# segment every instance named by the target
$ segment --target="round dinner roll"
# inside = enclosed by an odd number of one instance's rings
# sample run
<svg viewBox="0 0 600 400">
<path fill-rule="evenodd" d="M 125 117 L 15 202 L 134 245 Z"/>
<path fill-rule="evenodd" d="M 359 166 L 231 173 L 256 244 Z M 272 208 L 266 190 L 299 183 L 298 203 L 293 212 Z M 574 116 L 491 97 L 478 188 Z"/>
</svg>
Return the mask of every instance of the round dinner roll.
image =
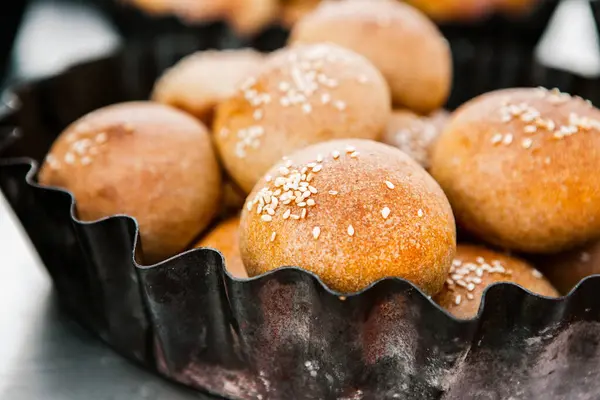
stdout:
<svg viewBox="0 0 600 400">
<path fill-rule="evenodd" d="M 348 48 L 367 57 L 382 72 L 390 87 L 393 101 L 396 106 L 425 114 L 440 108 L 446 101 L 450 91 L 452 76 L 452 61 L 449 45 L 437 28 L 426 16 L 413 7 L 394 0 L 355 0 L 353 1 L 325 2 L 313 12 L 307 15 L 298 22 L 291 33 L 290 43 L 332 42 Z"/>
<path fill-rule="evenodd" d="M 473 99 L 456 111 L 435 145 L 431 163 L 431 173 L 440 184 L 451 202 L 458 224 L 482 239 L 504 248 L 534 253 L 555 253 L 586 242 L 600 236 L 600 176 L 594 172 L 600 170 L 600 112 L 584 100 L 554 90 L 522 88 L 495 91 Z"/>
<path fill-rule="evenodd" d="M 398 148 L 406 153 L 427 170 L 430 165 L 430 153 L 435 141 L 439 136 L 449 117 L 449 113 L 444 110 L 439 110 L 427 116 L 420 116 L 408 110 L 394 110 L 388 122 L 387 128 L 381 141 Z"/>
<path fill-rule="evenodd" d="M 109 106 L 88 114 L 69 126 L 55 141 L 40 171 L 39 182 L 44 185 L 64 188 L 74 194 L 78 218 L 87 222 L 118 214 L 124 214 L 134 217 L 139 225 L 142 242 L 144 263 L 155 263 L 173 255 L 185 248 L 207 226 L 218 211 L 221 195 L 221 175 L 207 129 L 195 119 L 171 107 L 149 102 L 131 102 Z"/>
<path fill-rule="evenodd" d="M 379 71 L 363 57 L 343 48 L 328 44 L 317 44 L 282 49 L 268 56 L 257 74 L 245 81 L 234 96 L 218 105 L 214 125 L 214 138 L 222 160 L 228 172 L 241 189 L 248 193 L 263 174 L 285 155 L 311 144 L 338 138 L 355 138 L 378 139 L 385 128 L 390 112 L 389 90 Z"/>
<path fill-rule="evenodd" d="M 439 305 L 447 310 L 457 318 L 468 319 L 476 316 L 481 302 L 482 295 L 486 287 L 499 282 L 511 282 L 539 295 L 550 297 L 560 296 L 555 288 L 544 278 L 542 274 L 524 261 L 517 258 L 481 247 L 470 245 L 457 245 L 456 254 L 443 289 L 434 299 Z"/>
<path fill-rule="evenodd" d="M 252 191 L 242 214 L 240 230 L 240 246 L 242 258 L 250 276 L 255 276 L 282 266 L 296 266 L 315 273 L 330 288 L 342 293 L 355 292 L 384 277 L 397 277 L 409 280 L 431 296 L 442 288 L 454 255 L 456 236 L 454 220 L 449 203 L 437 183 L 413 160 L 400 150 L 374 141 L 346 139 L 320 143 L 298 151 L 278 165 L 274 166 Z"/>
<path fill-rule="evenodd" d="M 536 262 L 539 267 L 556 288 L 563 294 L 567 294 L 583 279 L 589 276 L 600 274 L 600 241 L 595 241 L 584 246 L 559 254 L 555 254 L 538 259 Z"/>
<path fill-rule="evenodd" d="M 206 247 L 219 250 L 224 257 L 227 271 L 233 276 L 237 278 L 247 278 L 248 276 L 240 255 L 239 246 L 239 232 L 240 218 L 237 216 L 228 219 L 220 223 L 200 240 L 195 246 L 195 248 Z"/>
<path fill-rule="evenodd" d="M 234 94 L 239 84 L 246 78 L 256 71 L 263 60 L 263 54 L 250 49 L 216 51 L 212 50 L 197 52 L 184 58 L 164 73 L 160 79 L 156 82 L 152 96 L 153 100 L 176 107 L 193 115 L 206 123 L 211 122 L 214 109 L 217 104 Z"/>
</svg>

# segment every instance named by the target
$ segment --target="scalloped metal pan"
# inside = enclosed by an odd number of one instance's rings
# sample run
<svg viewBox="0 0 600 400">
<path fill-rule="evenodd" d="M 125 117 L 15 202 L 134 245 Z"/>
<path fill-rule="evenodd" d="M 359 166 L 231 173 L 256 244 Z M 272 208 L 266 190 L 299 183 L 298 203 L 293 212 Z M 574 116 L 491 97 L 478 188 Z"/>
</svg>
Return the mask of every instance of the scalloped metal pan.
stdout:
<svg viewBox="0 0 600 400">
<path fill-rule="evenodd" d="M 462 322 L 449 316 L 411 284 L 398 279 L 385 279 L 344 300 L 326 288 L 314 275 L 295 268 L 286 268 L 249 280 L 237 280 L 226 274 L 220 253 L 209 249 L 192 250 L 152 267 L 136 265 L 137 226 L 133 218 L 117 216 L 88 224 L 74 218 L 75 199 L 65 191 L 40 187 L 36 182 L 36 168 L 56 136 L 69 123 L 85 113 L 110 103 L 146 98 L 158 73 L 195 49 L 234 47 L 244 44 L 216 34 L 200 37 L 171 36 L 143 46 L 128 46 L 112 56 L 78 65 L 59 75 L 13 88 L 12 102 L 0 111 L 0 187 L 17 215 L 53 279 L 63 306 L 80 322 L 122 354 L 152 370 L 193 388 L 237 399 L 598 399 L 600 386 L 600 277 L 587 278 L 567 297 L 559 299 L 540 298 L 512 284 L 498 284 L 487 289 L 477 319 Z M 531 49 L 508 40 L 449 36 L 455 57 L 456 82 L 449 108 L 471 97 L 494 88 L 514 86 L 555 86 L 600 103 L 599 83 L 537 65 L 531 58 Z M 285 32 L 275 31 L 250 44 L 263 50 L 284 45 Z"/>
</svg>

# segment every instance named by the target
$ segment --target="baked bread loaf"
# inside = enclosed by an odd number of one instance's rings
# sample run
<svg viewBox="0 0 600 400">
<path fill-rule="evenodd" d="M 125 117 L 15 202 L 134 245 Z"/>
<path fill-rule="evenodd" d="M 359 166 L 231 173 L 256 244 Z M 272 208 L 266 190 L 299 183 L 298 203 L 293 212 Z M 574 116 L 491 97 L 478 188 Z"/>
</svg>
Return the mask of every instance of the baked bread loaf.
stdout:
<svg viewBox="0 0 600 400">
<path fill-rule="evenodd" d="M 430 296 L 441 290 L 454 255 L 455 247 L 455 227 L 452 212 L 445 196 L 437 184 L 415 161 L 398 149 L 374 141 L 346 139 L 316 144 L 291 154 L 285 161 L 273 167 L 256 186 L 248 198 L 247 205 L 242 214 L 240 233 L 240 246 L 242 258 L 250 276 L 255 276 L 282 266 L 298 266 L 316 274 L 332 289 L 343 293 L 356 292 L 384 277 L 399 277 L 411 281 Z"/>
<path fill-rule="evenodd" d="M 451 202 L 458 224 L 482 239 L 505 248 L 534 253 L 555 253 L 587 242 L 600 236 L 600 176 L 592 171 L 600 171 L 600 111 L 582 99 L 554 90 L 524 88 L 495 91 L 473 99 L 457 110 L 436 143 L 431 162 L 431 173 L 440 184 Z"/>
<path fill-rule="evenodd" d="M 226 269 L 233 276 L 237 278 L 247 278 L 248 275 L 241 259 L 239 248 L 239 228 L 240 220 L 239 215 L 228 219 L 220 223 L 212 230 L 208 233 L 196 244 L 195 248 L 206 247 L 216 249 L 224 256 Z"/>
<path fill-rule="evenodd" d="M 207 129 L 195 119 L 171 107 L 149 102 L 131 102 L 109 106 L 90 113 L 68 127 L 55 141 L 41 169 L 39 176 L 39 184 L 63 188 L 71 192 L 75 198 L 78 219 L 90 221 L 119 214 L 133 216 L 139 224 L 145 263 L 155 263 L 173 255 L 186 248 L 210 222 L 218 211 L 221 197 L 221 175 Z"/>
<path fill-rule="evenodd" d="M 443 290 L 434 299 L 439 305 L 447 310 L 457 318 L 468 319 L 477 315 L 481 301 L 482 295 L 486 287 L 499 282 L 512 282 L 536 294 L 549 297 L 557 297 L 559 292 L 544 278 L 542 274 L 524 261 L 517 258 L 481 247 L 469 245 L 457 245 L 456 254 Z"/>
<path fill-rule="evenodd" d="M 589 276 L 600 274 L 600 241 L 596 241 L 592 243 L 560 254 L 555 254 L 538 259 L 536 263 L 543 272 L 556 288 L 564 295 L 568 294 L 580 281 Z"/>
<path fill-rule="evenodd" d="M 449 94 L 452 80 L 452 63 L 449 45 L 437 28 L 425 15 L 413 7 L 395 0 L 354 0 L 352 1 L 324 2 L 314 11 L 298 21 L 291 33 L 290 43 L 304 43 L 331 42 L 348 48 L 366 57 L 382 72 L 390 87 L 394 104 L 400 108 L 406 108 L 424 115 L 443 106 Z"/>
<path fill-rule="evenodd" d="M 236 94 L 218 106 L 214 126 L 214 139 L 223 162 L 229 174 L 247 194 L 263 174 L 286 154 L 311 144 L 337 138 L 357 138 L 378 139 L 384 130 L 391 111 L 388 87 L 378 70 L 363 57 L 338 46 L 327 44 L 297 46 L 277 51 L 268 56 L 257 74 L 244 82 Z"/>
<path fill-rule="evenodd" d="M 173 106 L 189 113 L 200 119 L 207 124 L 211 123 L 215 106 L 233 94 L 241 82 L 257 70 L 263 59 L 263 54 L 250 49 L 239 49 L 241 50 L 205 51 L 198 52 L 184 58 L 164 73 L 155 85 L 152 97 L 155 101 Z"/>
<path fill-rule="evenodd" d="M 430 155 L 433 145 L 443 129 L 449 117 L 449 113 L 444 110 L 439 110 L 427 116 L 421 116 L 407 110 L 394 110 L 388 122 L 387 128 L 383 137 L 382 142 L 398 148 L 406 153 L 427 170 L 430 165 Z"/>
</svg>

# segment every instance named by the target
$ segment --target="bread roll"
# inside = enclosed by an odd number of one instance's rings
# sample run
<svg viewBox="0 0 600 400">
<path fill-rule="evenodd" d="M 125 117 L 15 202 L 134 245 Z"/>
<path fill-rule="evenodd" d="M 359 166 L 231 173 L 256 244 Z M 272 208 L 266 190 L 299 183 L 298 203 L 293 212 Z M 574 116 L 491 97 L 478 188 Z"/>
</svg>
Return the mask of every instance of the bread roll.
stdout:
<svg viewBox="0 0 600 400">
<path fill-rule="evenodd" d="M 271 169 L 252 191 L 242 215 L 240 234 L 240 246 L 242 258 L 250 276 L 255 276 L 282 266 L 297 266 L 317 274 L 327 286 L 342 293 L 356 292 L 384 277 L 399 277 L 409 280 L 430 295 L 437 293 L 442 287 L 455 252 L 455 224 L 450 207 L 445 196 L 437 184 L 420 166 L 404 153 L 390 146 L 367 140 L 347 140 L 325 141 L 292 154 L 284 161 Z"/>
<path fill-rule="evenodd" d="M 236 88 L 246 78 L 257 70 L 263 59 L 262 54 L 250 49 L 240 49 L 242 50 L 206 51 L 201 51 L 186 57 L 164 73 L 155 85 L 152 97 L 155 101 L 173 106 L 189 113 L 200 119 L 207 124 L 211 123 L 215 106 L 235 93 Z"/>
<path fill-rule="evenodd" d="M 432 157 L 431 172 L 448 196 L 459 224 L 482 239 L 502 247 L 532 253 L 552 253 L 571 248 L 600 236 L 600 176 L 592 171 L 600 171 L 600 112 L 584 100 L 556 91 L 526 88 L 495 91 L 471 100 L 456 111 L 436 144 Z"/>
<path fill-rule="evenodd" d="M 212 230 L 207 234 L 196 244 L 195 248 L 206 247 L 218 250 L 224 256 L 226 269 L 231 275 L 237 278 L 247 278 L 248 276 L 240 255 L 239 246 L 239 228 L 240 218 L 237 216 L 228 219 L 220 223 Z"/>
<path fill-rule="evenodd" d="M 290 43 L 303 43 L 331 42 L 348 48 L 368 58 L 384 75 L 390 87 L 394 104 L 401 108 L 406 108 L 422 114 L 426 114 L 439 108 L 446 102 L 450 89 L 452 77 L 452 63 L 450 50 L 447 42 L 433 23 L 418 10 L 406 4 L 393 0 L 355 0 L 353 1 L 325 2 L 313 12 L 307 15 L 297 23 L 292 32 Z"/>
<path fill-rule="evenodd" d="M 220 171 L 206 128 L 193 118 L 171 107 L 149 102 L 132 102 L 113 105 L 90 113 L 68 127 L 55 141 L 40 171 L 39 182 L 43 185 L 65 188 L 75 196 L 77 215 L 80 220 L 90 221 L 119 214 L 133 216 L 139 224 L 145 263 L 155 263 L 173 255 L 185 248 L 207 226 L 218 211 L 221 195 L 221 180 Z"/>
<path fill-rule="evenodd" d="M 492 284 L 500 282 L 512 282 L 536 294 L 549 297 L 557 297 L 559 292 L 543 277 L 541 273 L 522 260 L 481 247 L 468 245 L 457 245 L 456 256 L 454 260 L 442 292 L 437 295 L 434 300 L 442 307 L 458 318 L 467 319 L 475 317 L 478 312 L 484 290 Z"/>
<path fill-rule="evenodd" d="M 600 274 L 600 241 L 594 241 L 594 242 L 570 251 L 541 258 L 537 260 L 539 267 L 558 290 L 565 295 L 569 293 L 580 281 L 589 276 Z"/>
<path fill-rule="evenodd" d="M 218 106 L 214 126 L 215 142 L 228 173 L 247 194 L 263 174 L 284 155 L 311 144 L 332 139 L 350 137 L 378 139 L 385 128 L 390 112 L 389 90 L 383 78 L 374 66 L 361 56 L 335 45 L 319 44 L 282 49 L 271 54 L 262 65 L 259 72 L 243 84 L 234 96 Z"/>
<path fill-rule="evenodd" d="M 439 110 L 427 116 L 420 116 L 408 110 L 395 110 L 389 119 L 387 128 L 383 137 L 382 142 L 398 148 L 406 153 L 427 170 L 430 165 L 430 155 L 433 145 L 440 134 L 450 115 L 444 110 Z"/>
</svg>

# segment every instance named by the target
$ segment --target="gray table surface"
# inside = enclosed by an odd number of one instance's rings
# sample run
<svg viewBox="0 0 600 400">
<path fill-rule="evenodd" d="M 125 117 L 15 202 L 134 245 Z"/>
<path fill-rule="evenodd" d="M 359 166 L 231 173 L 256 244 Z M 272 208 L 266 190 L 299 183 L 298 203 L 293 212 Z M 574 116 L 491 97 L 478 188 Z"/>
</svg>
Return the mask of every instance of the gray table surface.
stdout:
<svg viewBox="0 0 600 400">
<path fill-rule="evenodd" d="M 15 400 L 43 399 L 48 400 L 133 400 L 137 399 L 162 400 L 207 399 L 212 398 L 173 384 L 141 369 L 114 353 L 102 343 L 63 314 L 57 306 L 51 282 L 0 194 L 0 197 L 0 301 L 3 306 L 0 311 L 0 399 Z M 46 0 L 34 3 L 28 14 L 15 51 L 15 76 L 32 77 L 53 73 L 81 59 L 106 53 L 119 44 L 119 39 L 106 23 L 80 6 L 70 6 Z M 585 0 L 566 0 L 564 8 L 538 51 L 538 56 L 549 64 L 572 69 L 586 75 L 597 76 L 600 71 L 600 57 L 597 41 Z"/>
</svg>

